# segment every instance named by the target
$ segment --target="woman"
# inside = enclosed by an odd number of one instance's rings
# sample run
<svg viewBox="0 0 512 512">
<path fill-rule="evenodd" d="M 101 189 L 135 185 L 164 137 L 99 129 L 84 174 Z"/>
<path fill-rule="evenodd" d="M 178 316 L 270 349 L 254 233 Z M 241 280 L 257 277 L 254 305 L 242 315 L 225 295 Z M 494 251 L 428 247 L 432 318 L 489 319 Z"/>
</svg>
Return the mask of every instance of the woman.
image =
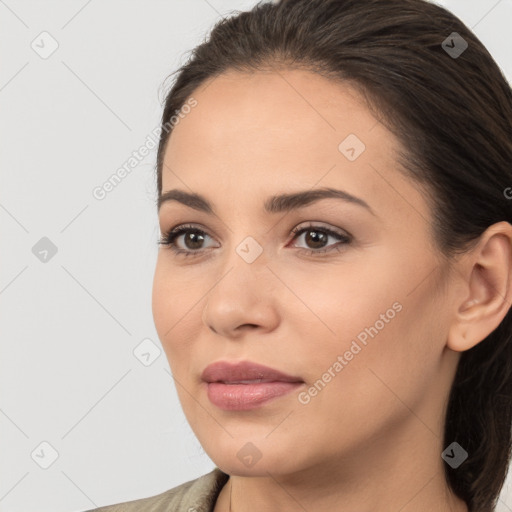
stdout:
<svg viewBox="0 0 512 512">
<path fill-rule="evenodd" d="M 483 512 L 494 511 L 510 461 L 512 386 L 512 277 L 512 91 L 496 63 L 475 35 L 449 11 L 423 0 L 284 0 L 278 3 L 263 3 L 220 22 L 182 68 L 166 99 L 157 161 L 158 217 L 162 235 L 153 285 L 153 317 L 176 383 L 180 402 L 193 431 L 216 466 L 211 473 L 155 496 L 98 509 L 105 512 L 124 511 L 252 512 L 297 510 Z"/>
</svg>

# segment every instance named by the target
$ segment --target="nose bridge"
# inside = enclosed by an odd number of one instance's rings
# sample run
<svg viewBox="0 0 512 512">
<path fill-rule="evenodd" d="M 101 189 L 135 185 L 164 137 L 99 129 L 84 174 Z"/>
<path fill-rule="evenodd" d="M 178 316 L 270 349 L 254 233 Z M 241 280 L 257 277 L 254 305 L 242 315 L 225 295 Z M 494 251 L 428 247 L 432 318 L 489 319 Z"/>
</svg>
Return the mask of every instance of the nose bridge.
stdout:
<svg viewBox="0 0 512 512">
<path fill-rule="evenodd" d="M 258 285 L 256 288 L 261 290 L 267 277 L 267 274 L 271 274 L 267 268 L 267 264 L 269 260 L 270 251 L 269 247 L 264 247 L 263 235 L 237 235 L 234 231 L 232 241 L 229 245 L 230 254 L 227 255 L 223 266 L 225 278 L 229 281 L 233 281 L 236 289 L 239 289 L 239 293 L 244 293 L 239 287 Z"/>
<path fill-rule="evenodd" d="M 265 249 L 255 236 L 239 234 L 233 230 L 229 244 L 230 255 L 223 255 L 224 260 L 219 270 L 219 274 L 215 284 L 207 295 L 203 308 L 203 321 L 218 333 L 226 333 L 242 324 L 267 325 L 275 324 L 277 313 L 272 302 L 276 298 L 273 292 L 275 277 L 267 266 L 270 251 Z"/>
<path fill-rule="evenodd" d="M 278 239 L 279 230 L 276 226 L 276 219 L 270 219 L 262 215 L 261 206 L 266 193 L 254 193 L 252 199 L 240 204 L 237 199 L 238 195 L 233 192 L 229 215 L 224 213 L 225 228 L 223 237 L 222 248 L 213 250 L 220 250 L 220 254 L 215 258 L 219 261 L 214 264 L 218 272 L 218 282 L 211 291 L 212 297 L 222 290 L 224 300 L 229 298 L 238 301 L 245 301 L 247 296 L 258 297 L 258 302 L 264 302 L 269 300 L 268 294 L 277 286 L 276 279 L 271 270 L 273 260 L 277 252 L 278 246 L 283 240 Z M 251 197 L 250 191 L 245 191 L 245 197 Z"/>
<path fill-rule="evenodd" d="M 271 248 L 269 242 L 271 238 L 268 233 L 268 228 L 264 222 L 262 223 L 258 215 L 257 203 L 251 208 L 249 208 L 250 213 L 248 219 L 255 219 L 252 221 L 244 221 L 242 218 L 241 209 L 233 208 L 230 218 L 229 227 L 226 243 L 231 253 L 223 256 L 226 258 L 225 264 L 228 269 L 234 266 L 238 270 L 243 268 L 249 275 L 254 271 L 260 272 L 268 261 Z M 247 209 L 247 203 L 244 208 Z"/>
</svg>

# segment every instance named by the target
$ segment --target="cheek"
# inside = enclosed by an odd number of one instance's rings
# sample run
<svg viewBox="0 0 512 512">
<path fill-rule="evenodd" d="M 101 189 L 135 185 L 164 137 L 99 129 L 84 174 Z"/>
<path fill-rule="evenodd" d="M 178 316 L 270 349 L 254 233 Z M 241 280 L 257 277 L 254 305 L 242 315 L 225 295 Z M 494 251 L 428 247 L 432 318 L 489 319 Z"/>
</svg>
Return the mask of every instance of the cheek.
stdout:
<svg viewBox="0 0 512 512">
<path fill-rule="evenodd" d="M 153 280 L 152 297 L 152 309 L 155 325 L 159 333 L 164 336 L 161 340 L 163 344 L 168 336 L 172 335 L 179 326 L 179 321 L 185 318 L 187 311 L 192 306 L 188 305 L 193 293 L 190 286 L 187 286 L 187 282 L 174 267 L 167 262 L 168 256 L 161 251 L 158 256 Z"/>
<path fill-rule="evenodd" d="M 204 302 L 200 299 L 205 295 L 200 279 L 190 276 L 186 277 L 186 272 L 179 273 L 174 266 L 169 265 L 166 260 L 167 256 L 159 253 L 154 275 L 152 293 L 152 311 L 155 327 L 173 374 L 178 370 L 180 374 L 188 371 L 191 355 L 191 344 L 200 334 L 202 326 L 201 313 Z M 192 281 L 198 282 L 197 286 L 191 286 Z"/>
<path fill-rule="evenodd" d="M 179 285 L 179 279 L 173 274 L 165 263 L 165 258 L 160 253 L 157 262 L 153 281 L 152 298 L 152 311 L 155 327 L 163 347 L 167 354 L 172 350 L 173 340 L 176 339 L 176 332 L 180 330 L 180 325 L 186 317 L 186 311 L 184 307 L 186 302 L 186 287 L 184 291 Z"/>
<path fill-rule="evenodd" d="M 357 340 L 363 348 L 366 341 L 385 337 L 391 326 L 401 314 L 400 292 L 390 287 L 388 274 L 381 275 L 371 274 L 353 266 L 344 265 L 337 270 L 331 267 L 322 272 L 310 272 L 293 276 L 292 271 L 287 271 L 282 280 L 293 285 L 293 293 L 282 297 L 281 304 L 286 304 L 280 311 L 289 328 L 297 329 L 296 336 L 300 347 L 312 352 L 314 358 L 325 363 L 325 356 L 332 358 L 333 354 L 342 354 L 351 348 L 353 340 Z"/>
<path fill-rule="evenodd" d="M 408 338 L 409 313 L 404 304 L 400 311 L 391 308 L 388 323 L 382 327 L 379 316 L 389 310 L 377 302 L 356 317 L 346 314 L 339 314 L 337 326 L 340 336 L 336 342 L 317 344 L 300 355 L 299 359 L 307 360 L 307 386 L 302 394 L 297 396 L 296 416 L 295 420 L 311 433 L 322 431 L 329 441 L 325 447 L 327 455 L 334 446 L 357 446 L 366 439 L 393 428 L 411 414 L 408 406 L 413 408 L 422 395 L 427 384 L 421 364 L 422 358 L 411 344 L 414 340 Z"/>
<path fill-rule="evenodd" d="M 169 285 L 166 279 L 166 275 L 162 268 L 161 257 L 160 252 L 157 259 L 157 261 L 153 279 L 152 296 L 152 311 L 154 323 L 161 342 L 164 343 L 164 332 L 171 326 L 170 322 L 166 328 L 168 314 L 172 314 L 171 302 L 169 292 Z"/>
<path fill-rule="evenodd" d="M 376 272 L 376 266 L 365 266 L 370 270 L 363 273 L 361 269 L 335 273 L 329 270 L 327 278 L 318 274 L 296 281 L 293 293 L 303 301 L 295 300 L 286 305 L 286 319 L 294 318 L 297 339 L 302 342 L 295 347 L 297 361 L 308 361 L 303 367 L 306 382 L 312 387 L 310 397 L 318 406 L 339 401 L 340 396 L 357 396 L 360 404 L 372 405 L 377 408 L 391 406 L 396 398 L 391 390 L 414 401 L 424 387 L 426 375 L 433 372 L 437 363 L 437 354 L 431 349 L 434 345 L 428 338 L 436 335 L 428 328 L 439 307 L 432 304 L 431 290 L 422 290 L 410 295 L 411 285 L 403 276 L 407 267 L 404 263 L 399 272 L 391 265 L 386 268 L 386 272 Z M 351 402 L 349 406 L 357 410 L 357 403 Z M 389 273 L 394 268 L 396 277 Z"/>
</svg>

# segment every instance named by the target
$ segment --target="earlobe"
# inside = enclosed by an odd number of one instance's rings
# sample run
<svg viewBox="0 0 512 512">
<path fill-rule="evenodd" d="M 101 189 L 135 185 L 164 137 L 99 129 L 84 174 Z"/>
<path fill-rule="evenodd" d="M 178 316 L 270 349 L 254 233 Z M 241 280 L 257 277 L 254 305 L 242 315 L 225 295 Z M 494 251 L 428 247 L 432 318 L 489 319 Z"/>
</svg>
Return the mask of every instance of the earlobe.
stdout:
<svg viewBox="0 0 512 512">
<path fill-rule="evenodd" d="M 497 328 L 511 307 L 512 293 L 512 226 L 507 222 L 500 222 L 491 226 L 481 235 L 481 239 L 477 246 L 469 252 L 463 263 L 457 268 L 459 278 L 464 280 L 459 299 L 455 303 L 457 307 L 448 334 L 447 347 L 455 351 L 467 351 L 482 341 Z"/>
</svg>

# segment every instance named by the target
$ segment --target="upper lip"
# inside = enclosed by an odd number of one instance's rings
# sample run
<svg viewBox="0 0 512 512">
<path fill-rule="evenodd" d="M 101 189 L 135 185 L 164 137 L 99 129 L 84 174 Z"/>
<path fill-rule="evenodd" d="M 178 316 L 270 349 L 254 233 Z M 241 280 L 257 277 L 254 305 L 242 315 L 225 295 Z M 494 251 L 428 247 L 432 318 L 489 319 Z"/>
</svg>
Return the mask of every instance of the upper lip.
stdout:
<svg viewBox="0 0 512 512">
<path fill-rule="evenodd" d="M 276 381 L 291 382 L 304 382 L 300 377 L 288 375 L 277 370 L 260 364 L 248 361 L 237 362 L 231 363 L 227 361 L 220 361 L 211 364 L 206 367 L 201 375 L 202 380 L 208 382 L 220 382 L 229 383 L 244 381 L 272 382 Z"/>
</svg>

